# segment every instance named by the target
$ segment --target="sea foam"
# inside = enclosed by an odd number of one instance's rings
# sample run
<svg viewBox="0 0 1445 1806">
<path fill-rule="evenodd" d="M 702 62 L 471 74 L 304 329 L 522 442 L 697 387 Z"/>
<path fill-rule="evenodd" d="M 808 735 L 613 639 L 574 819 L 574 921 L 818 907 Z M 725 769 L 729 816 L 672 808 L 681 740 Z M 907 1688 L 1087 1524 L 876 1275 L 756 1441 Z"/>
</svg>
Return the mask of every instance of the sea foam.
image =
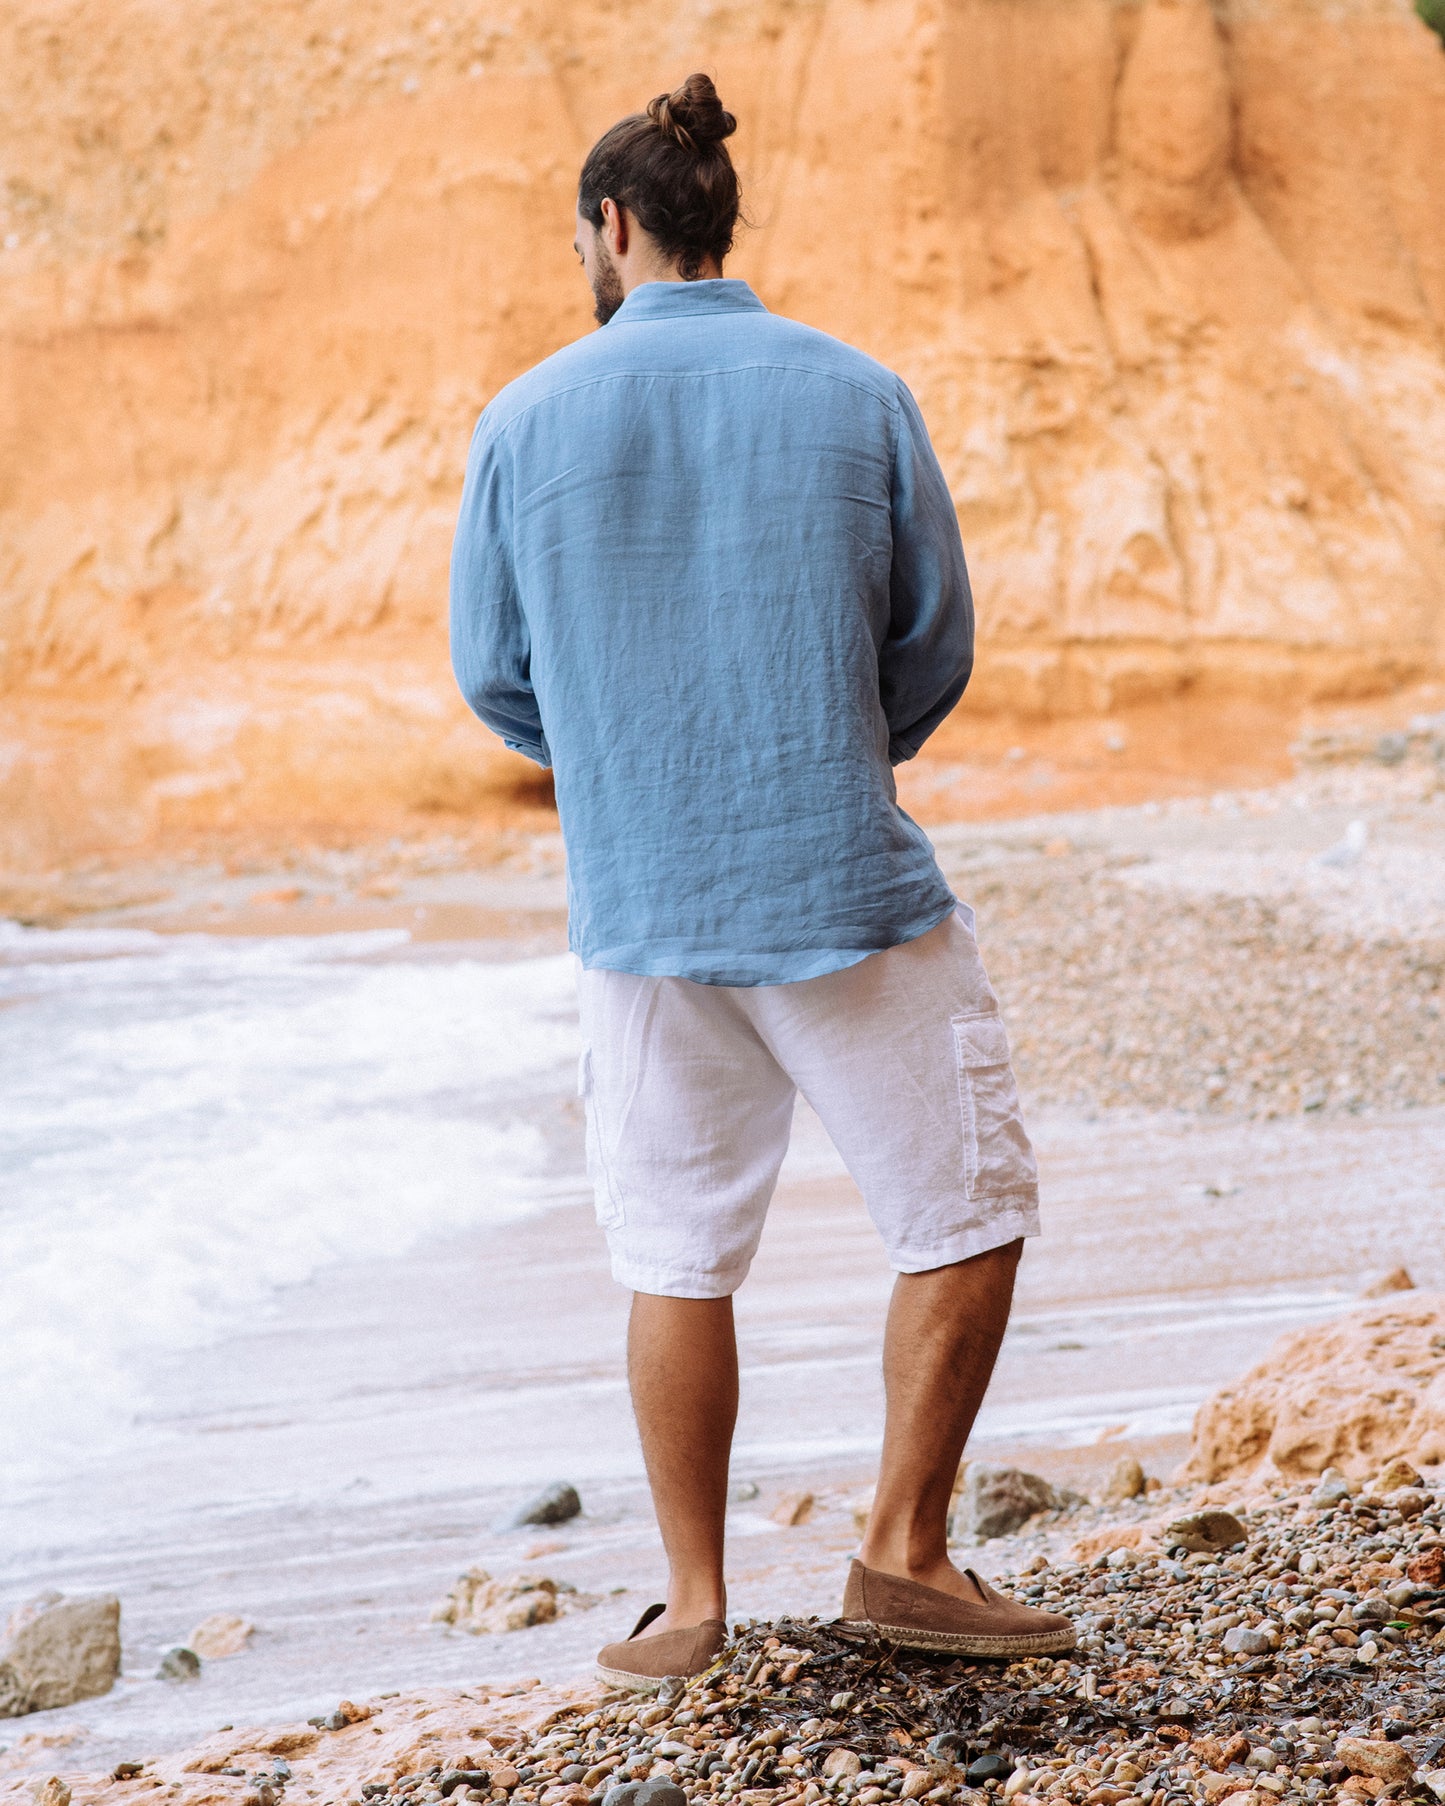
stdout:
<svg viewBox="0 0 1445 1806">
<path fill-rule="evenodd" d="M 512 1220 L 580 1187 L 580 1163 L 544 1132 L 549 1117 L 568 1131 L 561 1099 L 574 1088 L 578 1040 L 572 960 L 565 956 L 495 964 L 460 957 L 397 957 L 407 937 L 395 934 L 252 939 L 25 929 L 0 923 L 0 1446 L 9 1480 L 44 1476 L 81 1447 L 93 1454 L 144 1410 L 146 1354 L 211 1341 L 286 1286 L 340 1260 L 393 1256 L 431 1235 Z"/>
</svg>

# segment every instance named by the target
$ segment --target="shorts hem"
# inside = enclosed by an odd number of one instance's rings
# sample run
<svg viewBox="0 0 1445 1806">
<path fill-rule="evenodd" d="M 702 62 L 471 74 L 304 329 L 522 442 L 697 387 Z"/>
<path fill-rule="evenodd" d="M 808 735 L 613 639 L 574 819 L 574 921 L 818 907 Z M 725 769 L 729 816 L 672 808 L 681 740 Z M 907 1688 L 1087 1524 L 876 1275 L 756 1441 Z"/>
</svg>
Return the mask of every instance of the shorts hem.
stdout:
<svg viewBox="0 0 1445 1806">
<path fill-rule="evenodd" d="M 696 1300 L 730 1297 L 742 1284 L 747 1275 L 748 1267 L 721 1273 L 693 1270 L 673 1271 L 643 1266 L 614 1255 L 611 1262 L 612 1277 L 618 1284 L 631 1291 L 647 1295 Z"/>
<path fill-rule="evenodd" d="M 969 1225 L 925 1247 L 889 1248 L 890 1265 L 899 1273 L 920 1273 L 948 1266 L 1007 1245 L 1016 1240 L 1036 1237 L 1041 1233 L 1037 1193 L 1019 1193 L 992 1201 L 1002 1206 L 985 1223 Z"/>
</svg>

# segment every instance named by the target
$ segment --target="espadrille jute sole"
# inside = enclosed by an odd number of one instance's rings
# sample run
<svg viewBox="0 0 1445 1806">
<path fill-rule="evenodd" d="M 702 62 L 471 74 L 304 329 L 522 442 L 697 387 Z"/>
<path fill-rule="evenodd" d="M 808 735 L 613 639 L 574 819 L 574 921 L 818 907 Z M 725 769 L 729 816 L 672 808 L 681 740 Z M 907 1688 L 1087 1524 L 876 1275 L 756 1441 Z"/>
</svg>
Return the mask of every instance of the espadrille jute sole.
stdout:
<svg viewBox="0 0 1445 1806">
<path fill-rule="evenodd" d="M 864 1620 L 843 1620 L 850 1627 L 869 1630 L 878 1636 L 902 1647 L 930 1652 L 989 1657 L 1016 1657 L 1065 1651 L 1074 1647 L 1076 1639 L 1072 1629 L 1034 1635 L 997 1636 L 944 1632 Z"/>
<path fill-rule="evenodd" d="M 679 1678 L 684 1680 L 690 1677 L 647 1676 L 597 1664 L 596 1669 L 597 1676 L 610 1687 L 642 1693 L 654 1693 L 660 1690 L 666 1679 Z"/>
</svg>

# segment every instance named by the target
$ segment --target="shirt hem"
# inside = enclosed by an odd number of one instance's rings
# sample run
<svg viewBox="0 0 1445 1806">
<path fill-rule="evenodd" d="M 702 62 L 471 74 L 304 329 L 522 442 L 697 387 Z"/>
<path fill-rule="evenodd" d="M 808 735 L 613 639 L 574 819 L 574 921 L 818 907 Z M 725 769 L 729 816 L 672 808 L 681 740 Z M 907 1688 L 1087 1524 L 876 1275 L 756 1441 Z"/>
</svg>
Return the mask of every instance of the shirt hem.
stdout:
<svg viewBox="0 0 1445 1806">
<path fill-rule="evenodd" d="M 877 945 L 860 948 L 800 949 L 789 953 L 746 955 L 717 953 L 706 955 L 651 954 L 642 949 L 607 949 L 591 955 L 575 948 L 584 970 L 610 970 L 648 977 L 676 977 L 702 984 L 736 989 L 801 982 L 855 966 L 876 954 L 923 937 L 960 907 L 951 892 L 943 903 L 895 929 Z"/>
</svg>

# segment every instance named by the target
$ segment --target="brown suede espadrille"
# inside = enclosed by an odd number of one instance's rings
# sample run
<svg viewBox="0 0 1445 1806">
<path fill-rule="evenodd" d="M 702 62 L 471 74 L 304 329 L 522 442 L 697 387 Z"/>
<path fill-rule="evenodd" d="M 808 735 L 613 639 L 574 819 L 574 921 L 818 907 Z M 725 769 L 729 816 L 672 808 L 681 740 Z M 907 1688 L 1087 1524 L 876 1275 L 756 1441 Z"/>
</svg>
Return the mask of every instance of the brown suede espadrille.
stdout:
<svg viewBox="0 0 1445 1806">
<path fill-rule="evenodd" d="M 727 1639 L 726 1625 L 720 1620 L 706 1620 L 698 1625 L 643 1638 L 640 1633 L 664 1613 L 665 1605 L 658 1603 L 647 1607 L 627 1640 L 605 1646 L 599 1653 L 597 1668 L 600 1678 L 614 1686 L 645 1692 L 656 1691 L 668 1678 L 689 1678 L 707 1670 Z"/>
<path fill-rule="evenodd" d="M 999 1595 L 971 1570 L 965 1572 L 977 1597 L 963 1598 L 909 1580 L 868 1569 L 855 1559 L 851 1562 L 844 1598 L 842 1621 L 864 1626 L 901 1647 L 944 1653 L 1006 1658 L 1068 1650 L 1075 1645 L 1075 1632 L 1068 1617 L 1028 1607 Z"/>
</svg>

